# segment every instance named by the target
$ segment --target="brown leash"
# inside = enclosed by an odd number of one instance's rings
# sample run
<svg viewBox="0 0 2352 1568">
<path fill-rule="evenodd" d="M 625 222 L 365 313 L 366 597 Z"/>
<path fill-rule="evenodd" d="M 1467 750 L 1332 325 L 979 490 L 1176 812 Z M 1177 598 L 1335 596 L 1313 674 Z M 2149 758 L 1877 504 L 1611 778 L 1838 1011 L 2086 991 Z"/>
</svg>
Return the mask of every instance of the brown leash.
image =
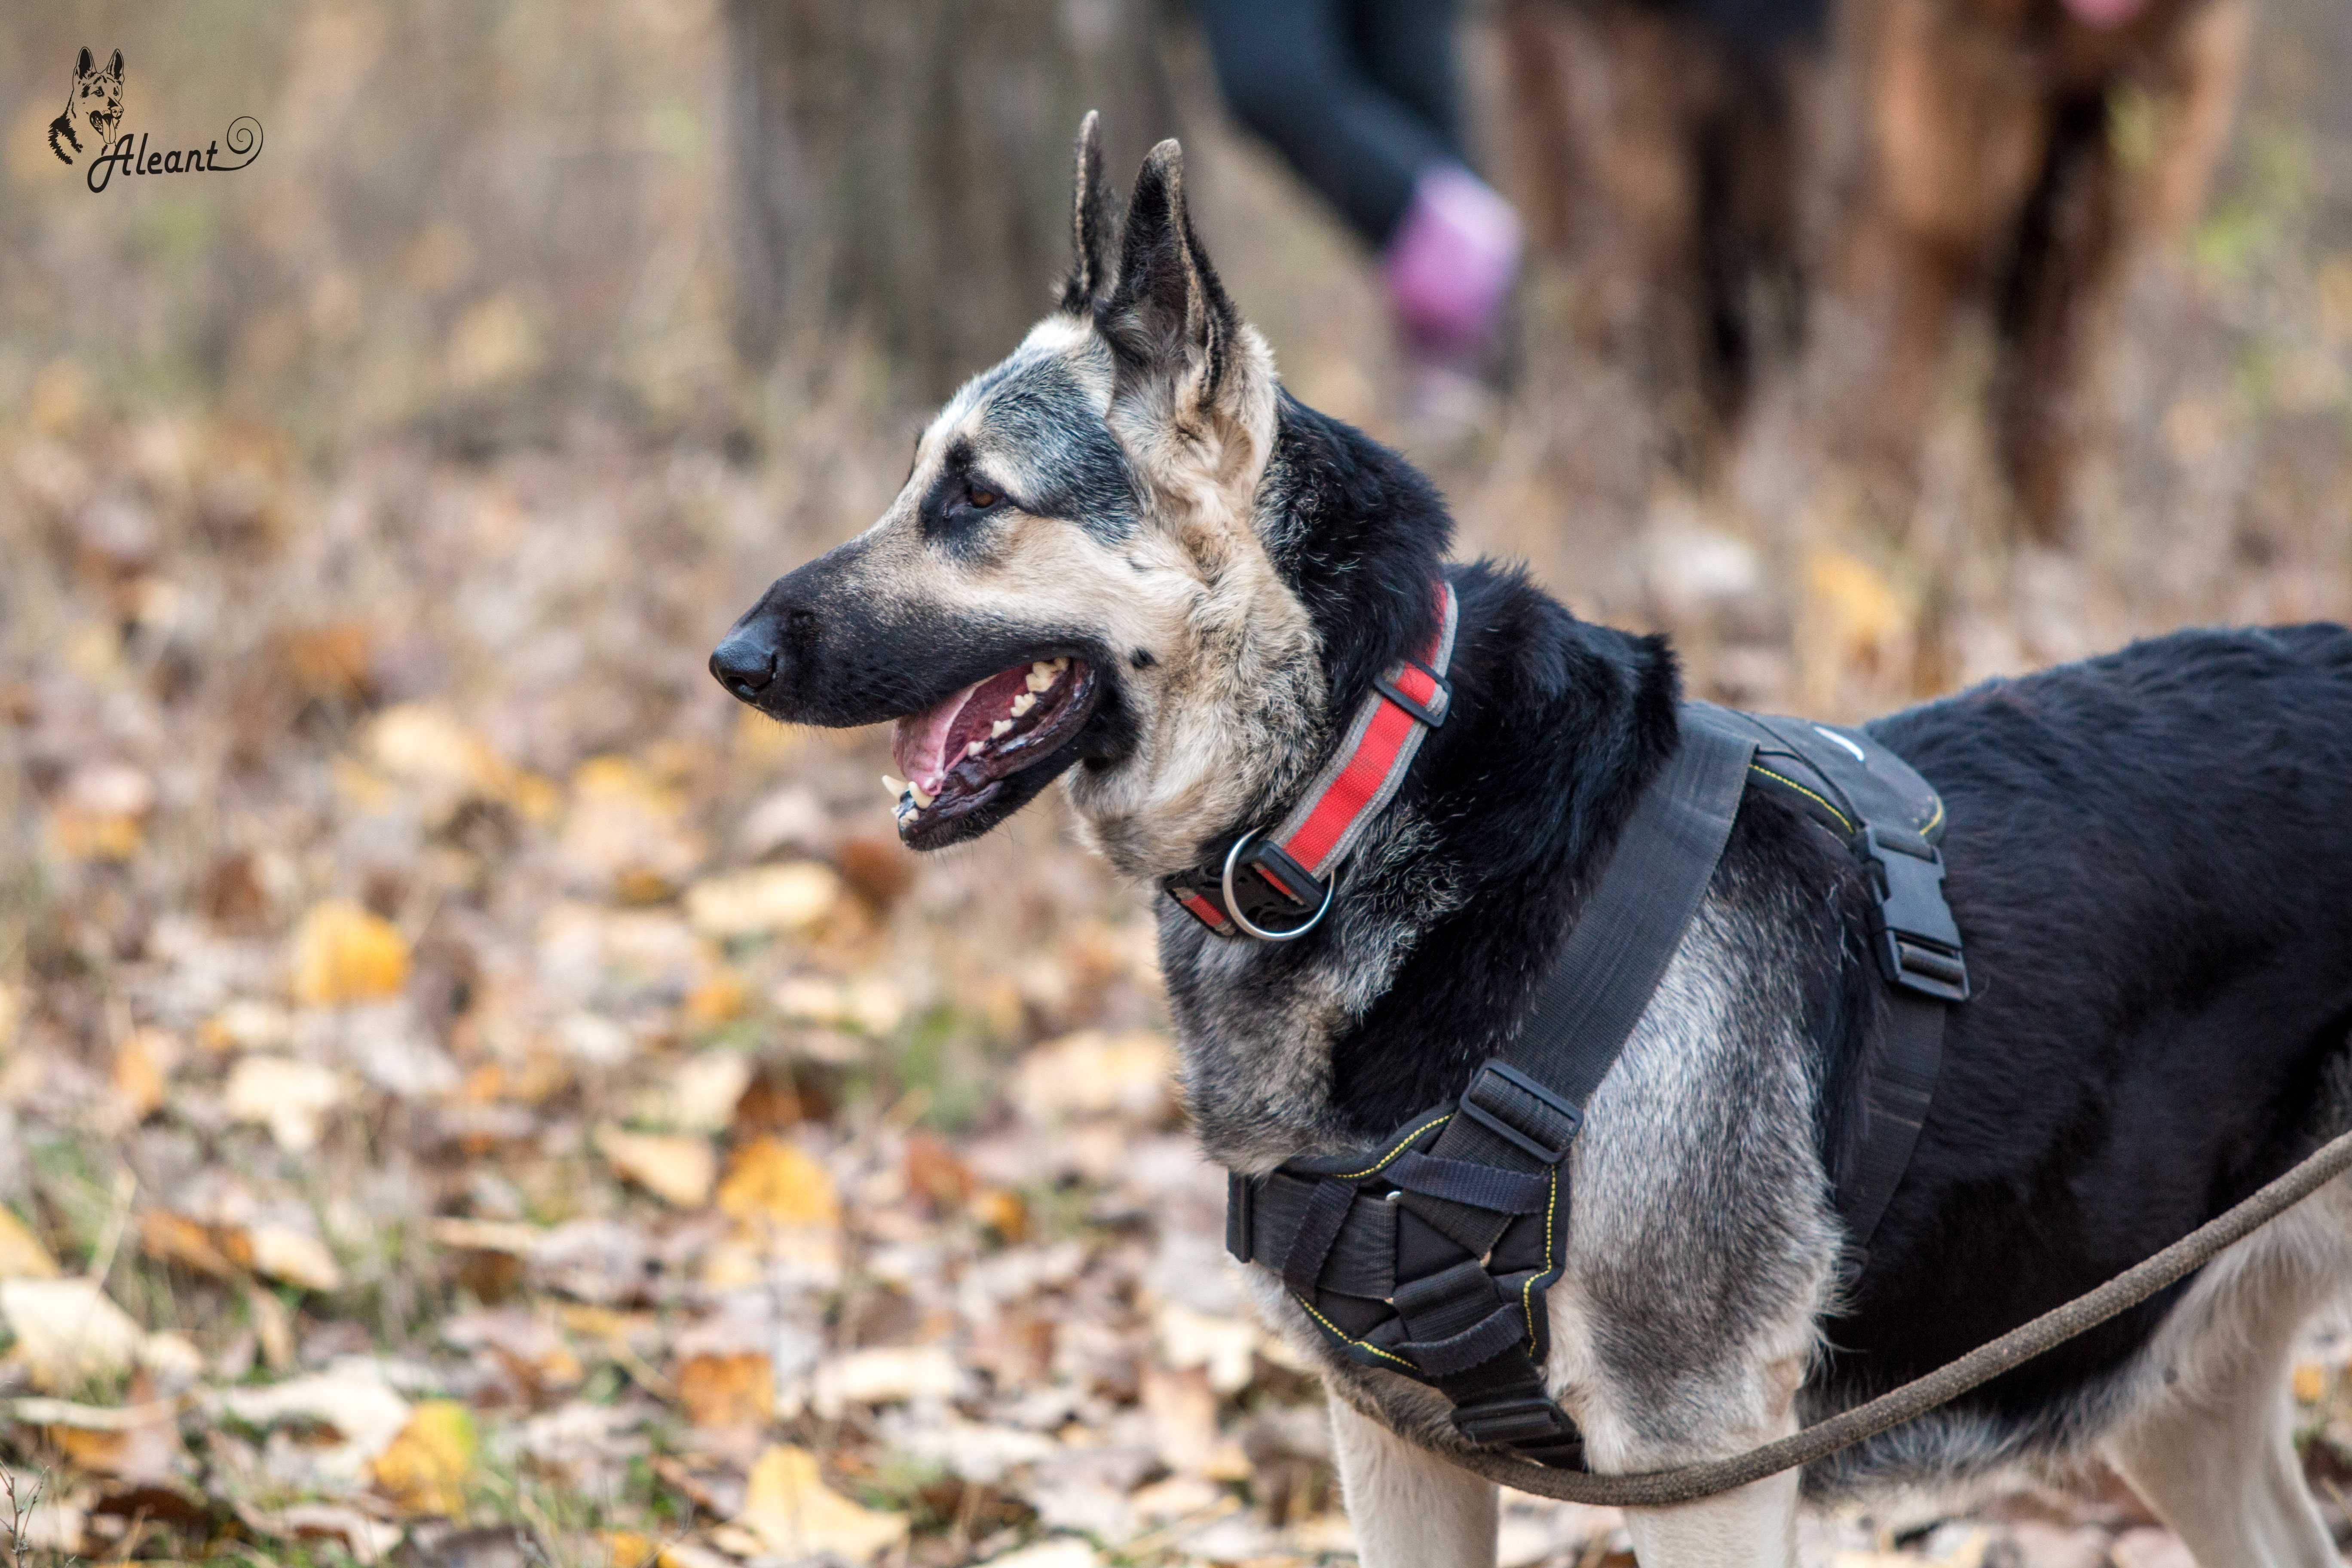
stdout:
<svg viewBox="0 0 2352 1568">
<path fill-rule="evenodd" d="M 1593 1506 L 1662 1507 L 1704 1499 L 1814 1461 L 1925 1414 L 2109 1319 L 2172 1285 L 2352 1166 L 2352 1131 L 2329 1142 L 2291 1170 L 2193 1232 L 2113 1279 L 1918 1379 L 1785 1437 L 1729 1458 L 1658 1471 L 1604 1475 L 1554 1469 L 1496 1454 L 1447 1451 L 1443 1457 L 1496 1483 L 1528 1493 Z"/>
</svg>

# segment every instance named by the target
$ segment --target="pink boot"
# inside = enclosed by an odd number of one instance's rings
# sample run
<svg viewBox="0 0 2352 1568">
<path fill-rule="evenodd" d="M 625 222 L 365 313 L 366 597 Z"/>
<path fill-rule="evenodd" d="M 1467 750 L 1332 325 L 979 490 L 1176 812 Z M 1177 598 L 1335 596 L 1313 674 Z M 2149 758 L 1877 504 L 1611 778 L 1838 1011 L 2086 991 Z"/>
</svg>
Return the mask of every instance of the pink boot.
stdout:
<svg viewBox="0 0 2352 1568">
<path fill-rule="evenodd" d="M 1422 357 L 1459 365 L 1474 363 L 1492 342 L 1519 265 L 1522 226 L 1514 210 L 1498 194 L 1459 165 L 1432 164 L 1418 176 L 1411 204 L 1387 246 L 1383 269 L 1393 310 L 1408 342 Z"/>
</svg>

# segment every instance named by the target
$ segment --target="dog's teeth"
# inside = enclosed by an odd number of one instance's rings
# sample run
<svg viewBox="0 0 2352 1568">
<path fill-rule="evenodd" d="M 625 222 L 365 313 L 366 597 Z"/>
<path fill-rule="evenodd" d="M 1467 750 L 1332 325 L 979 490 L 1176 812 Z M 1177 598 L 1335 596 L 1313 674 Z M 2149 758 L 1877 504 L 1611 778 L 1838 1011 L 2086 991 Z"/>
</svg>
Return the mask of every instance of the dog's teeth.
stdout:
<svg viewBox="0 0 2352 1568">
<path fill-rule="evenodd" d="M 1034 664 L 1024 679 L 1024 684 L 1030 692 L 1041 692 L 1052 685 L 1054 679 L 1053 672 L 1048 665 L 1041 661 Z"/>
<path fill-rule="evenodd" d="M 1068 668 L 1069 662 L 1068 657 L 1056 657 L 1050 664 L 1050 668 L 1052 672 L 1057 675 Z"/>
<path fill-rule="evenodd" d="M 917 784 L 909 784 L 908 789 L 918 810 L 928 808 L 937 797 Z"/>
<path fill-rule="evenodd" d="M 984 749 L 984 742 L 978 741 L 973 741 L 968 744 L 964 755 L 968 758 L 979 755 Z"/>
<path fill-rule="evenodd" d="M 995 721 L 991 727 L 991 738 L 1001 738 L 1013 729 L 1013 721 L 1007 719 Z"/>
<path fill-rule="evenodd" d="M 881 783 L 887 793 L 894 798 L 903 795 L 908 788 L 908 782 L 885 773 L 881 777 Z"/>
<path fill-rule="evenodd" d="M 1024 715 L 1035 706 L 1036 699 L 1034 694 L 1024 693 L 1015 697 L 1011 706 L 1011 712 L 1016 718 Z"/>
</svg>

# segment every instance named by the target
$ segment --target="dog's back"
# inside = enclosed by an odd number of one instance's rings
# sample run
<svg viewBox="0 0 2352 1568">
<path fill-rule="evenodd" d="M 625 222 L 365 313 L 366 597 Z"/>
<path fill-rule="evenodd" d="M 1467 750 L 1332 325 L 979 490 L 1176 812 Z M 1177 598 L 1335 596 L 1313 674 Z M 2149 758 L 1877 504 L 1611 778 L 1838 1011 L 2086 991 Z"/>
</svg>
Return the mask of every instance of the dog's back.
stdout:
<svg viewBox="0 0 2352 1568">
<path fill-rule="evenodd" d="M 1876 1390 L 1929 1370 L 2155 1253 L 2280 1171 L 2352 1111 L 2341 1100 L 2352 1011 L 2352 631 L 2314 626 L 2263 631 L 2181 633 L 2051 672 L 1990 685 L 1876 722 L 1872 731 L 1934 782 L 1949 808 L 1947 885 L 1979 993 L 1950 1018 L 1942 1077 L 1911 1168 L 1874 1243 L 1848 1318 L 1829 1329 L 1842 1396 Z M 2066 1419 L 2085 1380 L 2126 1363 L 2186 1285 L 1990 1384 L 1969 1407 L 2052 1422 Z"/>
</svg>

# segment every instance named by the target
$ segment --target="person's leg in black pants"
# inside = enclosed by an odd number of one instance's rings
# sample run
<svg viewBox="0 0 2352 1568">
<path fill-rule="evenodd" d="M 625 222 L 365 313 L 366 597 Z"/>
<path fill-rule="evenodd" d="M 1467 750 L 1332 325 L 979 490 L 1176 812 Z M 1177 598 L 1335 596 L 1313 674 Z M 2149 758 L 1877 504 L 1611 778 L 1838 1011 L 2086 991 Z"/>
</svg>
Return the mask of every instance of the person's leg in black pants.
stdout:
<svg viewBox="0 0 2352 1568">
<path fill-rule="evenodd" d="M 1373 248 L 1383 247 L 1411 202 L 1416 178 L 1432 163 L 1463 163 L 1453 77 L 1453 4 L 1443 0 L 1194 0 L 1223 95 L 1236 118 L 1276 147 Z"/>
<path fill-rule="evenodd" d="M 1519 256 L 1519 223 L 1508 205 L 1470 171 L 1465 147 L 1454 36 L 1454 0 L 1194 0 L 1223 93 L 1236 117 L 1273 145 L 1381 257 L 1383 281 L 1419 384 L 1412 401 L 1464 403 L 1465 371 L 1488 360 Z"/>
</svg>

